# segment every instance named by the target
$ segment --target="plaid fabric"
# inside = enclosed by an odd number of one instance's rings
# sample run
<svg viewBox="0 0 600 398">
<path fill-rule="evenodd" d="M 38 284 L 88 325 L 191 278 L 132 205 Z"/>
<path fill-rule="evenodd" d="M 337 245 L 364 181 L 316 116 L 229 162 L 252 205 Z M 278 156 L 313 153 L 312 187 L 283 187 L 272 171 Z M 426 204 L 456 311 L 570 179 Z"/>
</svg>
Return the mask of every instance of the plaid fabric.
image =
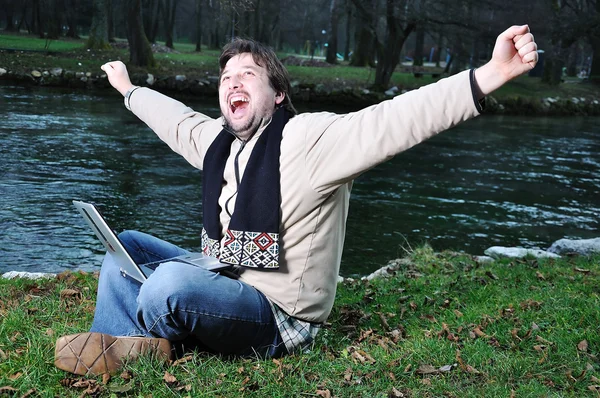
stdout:
<svg viewBox="0 0 600 398">
<path fill-rule="evenodd" d="M 320 325 L 301 320 L 290 316 L 275 304 L 270 302 L 271 307 L 282 339 L 289 354 L 297 352 L 301 352 L 309 349 L 317 334 L 320 328 Z"/>
</svg>

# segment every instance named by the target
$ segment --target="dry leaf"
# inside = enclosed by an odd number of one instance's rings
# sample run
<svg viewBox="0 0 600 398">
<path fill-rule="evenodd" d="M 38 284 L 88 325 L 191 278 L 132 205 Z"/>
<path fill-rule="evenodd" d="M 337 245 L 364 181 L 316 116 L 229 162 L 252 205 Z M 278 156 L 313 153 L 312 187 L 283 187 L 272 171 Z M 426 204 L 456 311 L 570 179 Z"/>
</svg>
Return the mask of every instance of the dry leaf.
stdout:
<svg viewBox="0 0 600 398">
<path fill-rule="evenodd" d="M 588 348 L 588 344 L 587 340 L 582 340 L 582 341 L 578 343 L 577 347 L 579 351 L 586 352 L 587 352 Z"/>
<path fill-rule="evenodd" d="M 463 317 L 463 312 L 462 314 L 459 310 L 455 309 L 453 311 L 454 313 L 458 318 Z"/>
<path fill-rule="evenodd" d="M 36 390 L 34 389 L 30 389 L 22 395 L 21 394 L 20 398 L 27 398 L 31 396 L 36 393 Z"/>
<path fill-rule="evenodd" d="M 167 371 L 166 370 L 163 379 L 167 384 L 172 384 L 177 382 L 177 380 L 175 376 L 171 374 Z"/>
<path fill-rule="evenodd" d="M 120 375 L 120 377 L 124 380 L 129 380 L 133 377 L 132 373 L 128 370 L 124 370 Z"/>
<path fill-rule="evenodd" d="M 490 271 L 486 271 L 486 277 L 487 275 L 490 279 L 494 280 L 498 280 L 499 278 L 494 274 Z"/>
<path fill-rule="evenodd" d="M 551 346 L 555 344 L 555 343 L 545 339 L 538 335 L 536 337 L 536 341 L 541 342 L 539 343 L 545 344 Z"/>
<path fill-rule="evenodd" d="M 81 299 L 82 295 L 80 291 L 75 289 L 65 289 L 60 292 L 60 297 L 64 299 L 65 298 L 72 298 Z"/>
<path fill-rule="evenodd" d="M 344 380 L 348 382 L 351 381 L 353 373 L 352 368 L 350 368 L 350 367 L 346 369 L 344 373 Z"/>
<path fill-rule="evenodd" d="M 425 375 L 432 374 L 438 374 L 439 372 L 439 370 L 435 367 L 431 365 L 422 365 L 417 369 L 416 373 L 419 374 Z"/>
<path fill-rule="evenodd" d="M 104 385 L 108 384 L 108 381 L 109 383 L 111 377 L 109 373 L 106 373 L 102 375 L 102 382 Z"/>
<path fill-rule="evenodd" d="M 392 387 L 392 391 L 388 395 L 388 397 L 393 398 L 401 398 L 405 397 L 405 395 L 394 387 Z"/>
<path fill-rule="evenodd" d="M 592 382 L 600 384 L 600 379 L 594 376 L 591 376 L 590 381 L 592 381 Z"/>
<path fill-rule="evenodd" d="M 17 372 L 19 373 L 16 373 L 10 376 L 9 377 L 10 380 L 14 381 L 21 377 L 22 376 L 22 372 Z"/>
<path fill-rule="evenodd" d="M 378 315 L 383 329 L 386 331 L 390 331 L 390 327 L 388 322 L 384 315 L 380 312 L 377 312 Z"/>
<path fill-rule="evenodd" d="M 317 393 L 317 396 L 325 398 L 331 398 L 331 392 L 327 389 L 323 390 L 317 390 L 316 395 Z"/>
<path fill-rule="evenodd" d="M 17 392 L 17 389 L 13 387 L 7 386 L 3 386 L 5 387 L 0 387 L 0 394 L 3 394 L 12 395 L 12 394 Z"/>
<path fill-rule="evenodd" d="M 412 364 L 409 364 L 405 367 L 404 372 L 404 373 L 408 373 L 412 368 Z"/>
<path fill-rule="evenodd" d="M 193 359 L 193 355 L 187 355 L 183 357 L 174 361 L 173 364 L 173 366 L 177 366 L 183 363 L 185 363 L 192 360 Z"/>
<path fill-rule="evenodd" d="M 543 274 L 541 272 L 537 271 L 536 273 L 536 277 L 540 280 L 545 280 L 545 278 Z"/>
<path fill-rule="evenodd" d="M 425 378 L 421 381 L 423 385 L 431 386 L 432 384 L 430 379 L 429 378 Z"/>
<path fill-rule="evenodd" d="M 535 345 L 533 346 L 534 350 L 539 351 L 543 351 L 547 349 L 547 346 L 545 345 Z"/>
<path fill-rule="evenodd" d="M 577 272 L 586 274 L 590 273 L 590 270 L 588 269 L 584 269 L 576 267 L 575 266 L 574 271 Z"/>
<path fill-rule="evenodd" d="M 481 330 L 479 324 L 477 327 L 473 329 L 473 333 L 478 337 L 487 337 L 487 335 Z"/>
<path fill-rule="evenodd" d="M 589 385 L 588 388 L 588 390 L 593 391 L 599 393 L 600 393 L 600 385 Z"/>
</svg>

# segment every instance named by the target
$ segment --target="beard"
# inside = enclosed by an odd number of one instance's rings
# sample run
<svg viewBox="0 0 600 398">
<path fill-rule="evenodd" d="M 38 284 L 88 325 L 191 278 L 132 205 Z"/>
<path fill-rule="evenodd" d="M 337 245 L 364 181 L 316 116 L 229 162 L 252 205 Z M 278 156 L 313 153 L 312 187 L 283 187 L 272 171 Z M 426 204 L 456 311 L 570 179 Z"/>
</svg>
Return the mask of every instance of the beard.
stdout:
<svg viewBox="0 0 600 398">
<path fill-rule="evenodd" d="M 228 131 L 232 133 L 237 137 L 241 139 L 246 140 L 253 136 L 260 127 L 262 123 L 263 119 L 262 118 L 258 119 L 255 114 L 244 124 L 235 128 L 233 126 L 226 116 L 222 115 L 224 120 L 223 128 Z"/>
</svg>

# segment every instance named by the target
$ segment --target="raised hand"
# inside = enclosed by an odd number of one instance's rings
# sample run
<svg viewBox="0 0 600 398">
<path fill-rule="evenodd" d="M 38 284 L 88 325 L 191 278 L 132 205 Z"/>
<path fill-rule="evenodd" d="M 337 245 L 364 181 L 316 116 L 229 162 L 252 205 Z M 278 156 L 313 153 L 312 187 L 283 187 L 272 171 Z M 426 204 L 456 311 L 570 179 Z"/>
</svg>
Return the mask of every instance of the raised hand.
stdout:
<svg viewBox="0 0 600 398">
<path fill-rule="evenodd" d="M 538 60 L 537 45 L 532 34 L 530 32 L 528 25 L 512 26 L 498 36 L 493 52 L 491 61 L 475 71 L 475 79 L 482 96 L 487 95 L 507 82 L 529 71 L 534 68 Z"/>
<path fill-rule="evenodd" d="M 128 74 L 127 69 L 124 63 L 120 61 L 113 61 L 105 64 L 100 67 L 106 74 L 109 80 L 110 84 L 124 96 L 133 86 L 131 82 Z"/>
</svg>

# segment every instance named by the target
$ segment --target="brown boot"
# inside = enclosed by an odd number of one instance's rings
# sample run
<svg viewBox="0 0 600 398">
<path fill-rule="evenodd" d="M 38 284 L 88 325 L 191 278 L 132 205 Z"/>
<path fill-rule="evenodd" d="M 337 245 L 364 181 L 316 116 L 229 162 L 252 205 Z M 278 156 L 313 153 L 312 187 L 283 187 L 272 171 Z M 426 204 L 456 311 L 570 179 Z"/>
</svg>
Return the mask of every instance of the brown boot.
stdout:
<svg viewBox="0 0 600 398">
<path fill-rule="evenodd" d="M 159 338 L 135 337 L 116 337 L 106 334 L 89 332 L 63 336 L 57 340 L 55 352 L 55 366 L 62 370 L 81 375 L 100 375 L 106 373 L 115 373 L 121 368 L 123 361 L 135 359 L 142 354 L 153 354 L 162 359 L 166 360 L 171 359 L 171 345 L 167 339 Z"/>
</svg>

